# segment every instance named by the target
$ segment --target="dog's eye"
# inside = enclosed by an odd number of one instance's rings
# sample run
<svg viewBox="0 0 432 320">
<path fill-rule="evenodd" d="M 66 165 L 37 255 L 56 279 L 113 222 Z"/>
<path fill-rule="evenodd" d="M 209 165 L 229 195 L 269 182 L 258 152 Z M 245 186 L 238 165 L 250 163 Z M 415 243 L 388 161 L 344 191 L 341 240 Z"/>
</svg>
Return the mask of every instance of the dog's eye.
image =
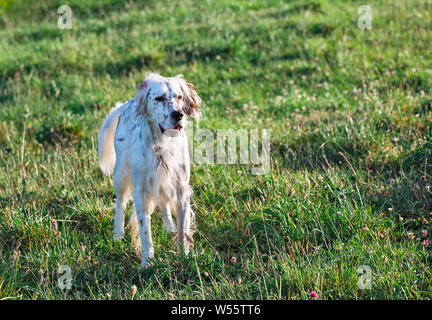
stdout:
<svg viewBox="0 0 432 320">
<path fill-rule="evenodd" d="M 180 95 L 178 96 L 177 97 L 178 100 L 182 100 L 183 97 Z"/>
<path fill-rule="evenodd" d="M 155 100 L 158 101 L 163 101 L 164 100 L 164 96 L 162 95 L 163 96 L 156 97 Z"/>
</svg>

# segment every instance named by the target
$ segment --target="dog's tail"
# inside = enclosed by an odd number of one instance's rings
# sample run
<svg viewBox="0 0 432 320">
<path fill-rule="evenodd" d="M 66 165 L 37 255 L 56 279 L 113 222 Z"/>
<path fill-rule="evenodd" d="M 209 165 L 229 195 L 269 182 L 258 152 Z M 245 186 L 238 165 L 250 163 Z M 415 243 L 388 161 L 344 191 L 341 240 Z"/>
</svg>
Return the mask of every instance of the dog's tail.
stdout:
<svg viewBox="0 0 432 320">
<path fill-rule="evenodd" d="M 121 107 L 124 103 L 117 103 L 116 105 L 110 112 L 103 123 L 99 131 L 98 138 L 98 159 L 99 165 L 103 173 L 109 176 L 112 174 L 115 165 L 116 159 L 116 155 L 114 147 L 114 135 L 117 127 L 118 121 L 120 115 Z"/>
</svg>

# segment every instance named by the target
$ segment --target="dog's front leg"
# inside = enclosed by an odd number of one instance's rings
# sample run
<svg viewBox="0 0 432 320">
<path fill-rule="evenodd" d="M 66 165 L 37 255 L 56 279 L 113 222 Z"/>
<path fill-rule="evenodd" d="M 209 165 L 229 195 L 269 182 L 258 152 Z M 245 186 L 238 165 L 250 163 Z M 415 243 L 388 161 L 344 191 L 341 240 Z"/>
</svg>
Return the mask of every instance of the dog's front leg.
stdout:
<svg viewBox="0 0 432 320">
<path fill-rule="evenodd" d="M 151 234 L 151 223 L 150 219 L 153 208 L 153 204 L 152 202 L 141 187 L 136 187 L 133 192 L 134 196 L 134 200 L 136 212 L 139 228 L 140 237 L 141 241 L 141 249 L 142 257 L 141 266 L 146 266 L 150 264 L 150 260 L 154 258 L 154 252 Z"/>
<path fill-rule="evenodd" d="M 190 249 L 190 245 L 193 241 L 191 231 L 191 223 L 192 213 L 190 203 L 190 196 L 182 196 L 181 199 L 178 210 L 178 238 L 180 247 L 184 250 L 185 254 L 188 254 Z"/>
</svg>

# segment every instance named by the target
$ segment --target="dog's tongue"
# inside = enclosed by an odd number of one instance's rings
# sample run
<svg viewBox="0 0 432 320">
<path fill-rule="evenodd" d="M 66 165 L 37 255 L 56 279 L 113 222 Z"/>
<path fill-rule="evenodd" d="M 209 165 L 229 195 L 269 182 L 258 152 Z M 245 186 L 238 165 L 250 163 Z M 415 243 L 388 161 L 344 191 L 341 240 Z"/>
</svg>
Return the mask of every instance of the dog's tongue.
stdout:
<svg viewBox="0 0 432 320">
<path fill-rule="evenodd" d="M 180 135 L 181 133 L 181 128 L 179 129 L 167 129 L 164 131 L 164 135 L 167 136 L 172 137 L 176 137 Z"/>
</svg>

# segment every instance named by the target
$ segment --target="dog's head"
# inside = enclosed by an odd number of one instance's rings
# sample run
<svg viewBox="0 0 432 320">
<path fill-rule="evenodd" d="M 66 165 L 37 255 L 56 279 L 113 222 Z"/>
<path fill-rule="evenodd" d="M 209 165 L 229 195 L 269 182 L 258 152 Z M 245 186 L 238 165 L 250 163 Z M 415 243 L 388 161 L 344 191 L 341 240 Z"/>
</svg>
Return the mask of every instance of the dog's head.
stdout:
<svg viewBox="0 0 432 320">
<path fill-rule="evenodd" d="M 189 116 L 198 119 L 201 113 L 200 108 L 201 100 L 192 84 L 188 83 L 181 75 L 169 78 L 164 77 L 157 74 L 151 74 L 139 86 L 136 94 L 137 108 L 137 113 L 145 117 L 149 126 L 155 130 L 159 130 L 162 134 L 167 130 L 171 131 L 174 130 L 181 132 L 186 124 L 186 118 Z"/>
</svg>

